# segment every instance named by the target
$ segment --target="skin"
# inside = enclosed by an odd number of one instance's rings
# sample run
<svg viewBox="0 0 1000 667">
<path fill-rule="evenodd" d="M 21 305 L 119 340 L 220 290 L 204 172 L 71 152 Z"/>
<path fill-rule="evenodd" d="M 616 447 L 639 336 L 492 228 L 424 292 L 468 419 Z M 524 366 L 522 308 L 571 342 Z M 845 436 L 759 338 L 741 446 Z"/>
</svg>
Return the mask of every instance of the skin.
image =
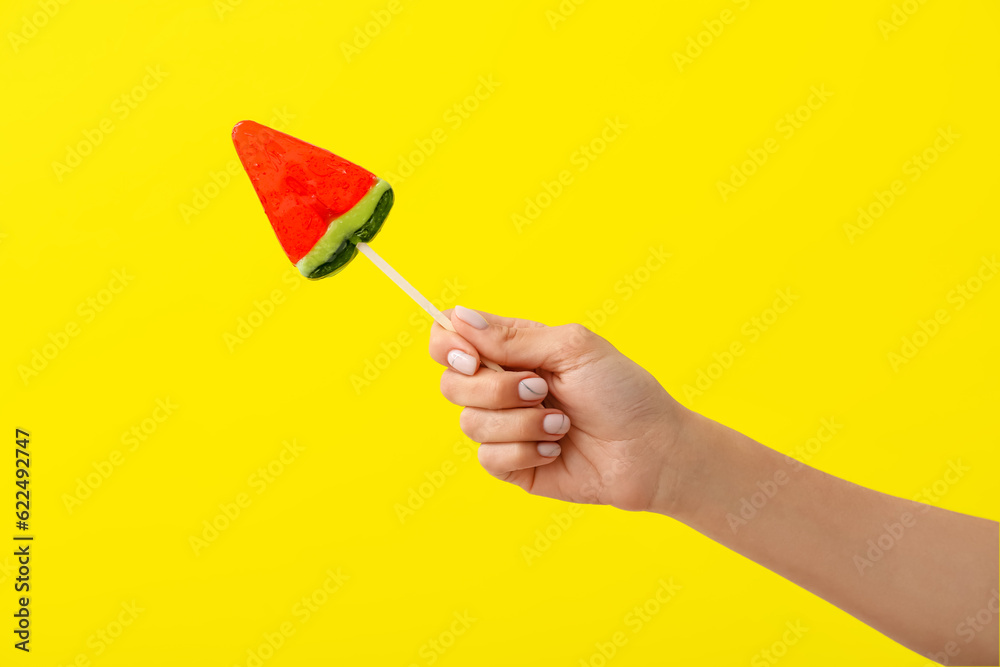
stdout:
<svg viewBox="0 0 1000 667">
<path fill-rule="evenodd" d="M 853 484 L 796 461 L 677 403 L 648 372 L 616 350 L 609 342 L 578 324 L 551 326 L 459 308 L 449 314 L 456 333 L 432 326 L 430 356 L 447 368 L 441 379 L 441 392 L 451 402 L 464 407 L 459 421 L 464 434 L 481 444 L 478 459 L 489 473 L 534 494 L 571 502 L 610 505 L 626 510 L 656 512 L 677 520 L 823 598 L 901 644 L 942 664 L 985 665 L 998 663 L 998 523 L 892 496 Z M 517 390 L 522 379 L 544 378 L 548 393 L 524 401 Z M 447 356 L 456 349 L 476 360 L 472 376 L 451 369 Z M 546 434 L 542 420 L 549 414 L 564 415 L 570 424 L 565 434 Z M 504 366 L 502 374 L 477 365 L 481 355 Z M 560 451 L 544 457 L 538 447 L 557 442 Z M 742 503 L 753 497 L 759 507 L 751 514 Z"/>
</svg>

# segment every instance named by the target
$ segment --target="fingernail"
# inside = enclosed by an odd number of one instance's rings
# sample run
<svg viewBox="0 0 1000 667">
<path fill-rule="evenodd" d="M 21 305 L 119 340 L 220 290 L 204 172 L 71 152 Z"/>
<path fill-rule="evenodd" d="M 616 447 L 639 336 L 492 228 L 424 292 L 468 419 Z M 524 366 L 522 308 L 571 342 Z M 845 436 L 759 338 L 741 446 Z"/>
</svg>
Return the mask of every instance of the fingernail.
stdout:
<svg viewBox="0 0 1000 667">
<path fill-rule="evenodd" d="M 540 455 L 546 457 L 553 457 L 558 456 L 561 451 L 560 445 L 553 443 L 539 443 L 537 446 L 537 450 Z"/>
<path fill-rule="evenodd" d="M 554 435 L 566 433 L 569 429 L 570 425 L 568 418 L 563 414 L 549 414 L 544 417 L 543 422 L 543 429 L 546 433 Z"/>
<path fill-rule="evenodd" d="M 470 376 L 475 374 L 478 365 L 475 358 L 457 349 L 449 352 L 447 358 L 448 364 L 457 371 Z"/>
<path fill-rule="evenodd" d="M 545 380 L 541 378 L 526 378 L 519 383 L 518 388 L 518 393 L 520 398 L 525 401 L 532 401 L 537 400 L 543 397 L 547 394 L 547 384 Z"/>
<path fill-rule="evenodd" d="M 454 306 L 454 312 L 458 318 L 477 329 L 486 329 L 489 323 L 476 311 L 460 306 Z"/>
</svg>

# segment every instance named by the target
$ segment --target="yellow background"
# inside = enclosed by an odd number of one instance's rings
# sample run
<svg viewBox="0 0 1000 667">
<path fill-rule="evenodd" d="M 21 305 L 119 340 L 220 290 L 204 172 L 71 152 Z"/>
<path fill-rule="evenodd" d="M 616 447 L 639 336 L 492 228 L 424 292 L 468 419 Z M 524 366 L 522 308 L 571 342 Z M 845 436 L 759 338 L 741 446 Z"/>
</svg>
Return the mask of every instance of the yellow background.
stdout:
<svg viewBox="0 0 1000 667">
<path fill-rule="evenodd" d="M 263 664 L 601 665 L 599 647 L 622 630 L 627 639 L 608 664 L 757 664 L 792 622 L 809 629 L 782 653 L 779 664 L 924 664 L 925 660 L 786 581 L 666 518 L 588 506 L 563 530 L 569 505 L 529 496 L 483 473 L 438 387 L 440 369 L 425 355 L 427 318 L 362 257 L 337 277 L 311 284 L 294 277 L 244 174 L 223 176 L 235 157 L 229 134 L 236 120 L 255 119 L 332 150 L 388 178 L 419 162 L 395 187 L 397 202 L 374 247 L 432 299 L 551 322 L 585 321 L 650 370 L 684 403 L 787 453 L 799 451 L 829 417 L 844 425 L 808 462 L 866 486 L 911 498 L 938 481 L 937 505 L 996 519 L 996 424 L 1000 280 L 987 281 L 960 311 L 947 297 L 1000 249 L 996 195 L 998 8 L 992 1 L 911 2 L 892 32 L 893 3 L 707 2 L 351 2 L 109 2 L 9 0 L 1 11 L 2 128 L 3 429 L 32 432 L 33 633 L 30 656 L 11 648 L 11 556 L 0 556 L 3 664 L 91 665 L 241 665 L 287 622 L 295 631 Z M 910 362 L 894 370 L 888 357 L 942 307 L 950 318 Z M 906 191 L 852 243 L 844 227 L 898 178 Z M 724 202 L 717 185 L 771 137 L 779 148 Z M 252 502 L 198 554 L 189 541 L 243 492 Z M 682 589 L 635 633 L 625 617 L 671 579 Z M 338 570 L 350 579 L 303 623 L 294 606 Z M 683 393 L 736 340 L 747 348 L 699 397 Z M 764 313 L 782 288 L 799 299 L 752 343 L 743 327 Z M 959 136 L 915 182 L 903 170 L 948 127 Z M 261 491 L 251 478 L 292 440 L 305 449 Z M 114 455 L 120 464 L 70 512 L 65 498 Z M 428 647 L 465 611 L 475 620 L 442 655 Z M 109 646 L 97 640 L 133 602 L 143 610 Z M 788 138 L 777 123 L 795 111 L 811 116 Z M 529 563 L 524 553 L 546 530 L 556 538 Z M 554 199 L 539 195 L 566 169 L 572 179 Z M 676 59 L 701 32 L 702 52 L 679 68 Z M 660 246 L 670 257 L 658 272 L 639 270 Z M 12 505 L 12 464 L 3 464 L 1 498 Z M 814 85 L 833 94 L 817 108 L 803 113 Z M 955 460 L 969 469 L 954 485 L 940 481 Z M 627 127 L 604 146 L 596 139 L 615 120 Z M 134 452 L 122 440 L 134 428 L 149 431 Z M 545 206 L 519 229 L 527 198 Z M 401 522 L 412 492 L 429 496 Z M 36 375 L 26 374 L 36 352 L 50 355 Z M 157 398 L 178 407 L 158 423 Z M 68 173 L 53 165 L 87 151 Z M 446 467 L 441 488 L 420 486 Z M 114 270 L 132 277 L 115 294 Z"/>
</svg>

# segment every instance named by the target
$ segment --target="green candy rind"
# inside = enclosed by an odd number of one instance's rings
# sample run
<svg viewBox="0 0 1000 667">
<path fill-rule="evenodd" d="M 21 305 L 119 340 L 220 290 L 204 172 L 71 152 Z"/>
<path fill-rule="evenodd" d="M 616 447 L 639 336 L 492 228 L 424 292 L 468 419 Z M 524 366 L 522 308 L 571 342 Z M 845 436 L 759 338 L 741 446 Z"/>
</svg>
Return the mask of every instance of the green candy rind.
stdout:
<svg viewBox="0 0 1000 667">
<path fill-rule="evenodd" d="M 326 232 L 307 255 L 300 259 L 296 266 L 302 275 L 312 280 L 316 280 L 336 274 L 350 262 L 358 252 L 355 244 L 360 241 L 368 242 L 377 235 L 394 201 L 394 194 L 388 183 L 379 179 L 369 192 L 350 210 L 331 222 Z"/>
</svg>

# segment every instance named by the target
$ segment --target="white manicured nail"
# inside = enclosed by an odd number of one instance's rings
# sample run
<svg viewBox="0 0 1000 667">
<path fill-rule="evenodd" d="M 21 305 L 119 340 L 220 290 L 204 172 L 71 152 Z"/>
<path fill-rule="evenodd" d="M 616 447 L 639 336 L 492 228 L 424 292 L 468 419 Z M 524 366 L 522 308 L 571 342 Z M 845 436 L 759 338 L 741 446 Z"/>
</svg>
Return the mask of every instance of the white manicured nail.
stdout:
<svg viewBox="0 0 1000 667">
<path fill-rule="evenodd" d="M 546 433 L 554 435 L 566 433 L 569 429 L 570 425 L 568 418 L 563 414 L 549 414 L 544 417 L 543 422 L 543 428 Z"/>
<path fill-rule="evenodd" d="M 449 352 L 447 356 L 447 360 L 450 366 L 459 372 L 470 376 L 475 374 L 478 366 L 476 362 L 475 358 L 457 349 Z"/>
<path fill-rule="evenodd" d="M 526 378 L 519 383 L 518 388 L 518 393 L 521 400 L 528 401 L 532 401 L 540 399 L 547 394 L 547 384 L 545 380 L 541 378 Z"/>
<path fill-rule="evenodd" d="M 455 306 L 454 311 L 458 318 L 477 329 L 484 329 L 488 327 L 488 322 L 476 311 L 460 306 Z"/>
<path fill-rule="evenodd" d="M 558 456 L 561 451 L 560 445 L 553 443 L 539 443 L 537 446 L 537 450 L 540 455 L 546 457 L 553 457 Z"/>
</svg>

